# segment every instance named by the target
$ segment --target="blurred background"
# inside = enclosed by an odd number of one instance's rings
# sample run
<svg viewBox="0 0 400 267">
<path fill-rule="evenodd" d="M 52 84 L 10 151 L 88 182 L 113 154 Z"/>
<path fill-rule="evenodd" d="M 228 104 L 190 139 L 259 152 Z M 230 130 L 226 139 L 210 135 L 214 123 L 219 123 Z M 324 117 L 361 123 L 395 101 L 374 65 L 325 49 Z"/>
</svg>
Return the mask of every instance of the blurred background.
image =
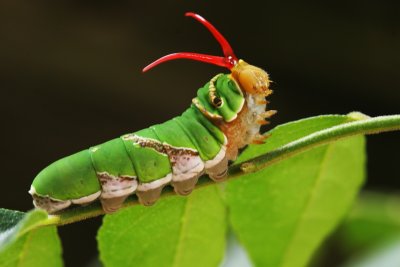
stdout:
<svg viewBox="0 0 400 267">
<path fill-rule="evenodd" d="M 164 64 L 145 74 L 140 73 L 143 67 L 159 57 L 172 52 L 186 51 L 222 55 L 218 44 L 202 25 L 182 15 L 187 11 L 197 12 L 213 23 L 226 37 L 239 57 L 266 70 L 274 81 L 270 107 L 279 111 L 272 121 L 271 126 L 311 116 L 323 114 L 346 114 L 352 111 L 360 111 L 371 116 L 400 113 L 400 1 L 376 1 L 165 1 L 30 1 L 0 1 L 0 77 L 1 103 L 2 193 L 0 197 L 0 207 L 25 211 L 32 208 L 31 199 L 27 192 L 32 180 L 39 171 L 50 163 L 62 157 L 128 132 L 132 132 L 169 119 L 182 113 L 190 104 L 196 90 L 217 73 L 227 71 L 215 66 L 184 60 Z M 381 135 L 368 137 L 368 181 L 364 188 L 384 192 L 400 191 L 399 163 L 400 133 L 386 133 Z M 101 217 L 60 228 L 67 266 L 82 266 L 90 262 L 97 254 L 95 236 Z"/>
</svg>

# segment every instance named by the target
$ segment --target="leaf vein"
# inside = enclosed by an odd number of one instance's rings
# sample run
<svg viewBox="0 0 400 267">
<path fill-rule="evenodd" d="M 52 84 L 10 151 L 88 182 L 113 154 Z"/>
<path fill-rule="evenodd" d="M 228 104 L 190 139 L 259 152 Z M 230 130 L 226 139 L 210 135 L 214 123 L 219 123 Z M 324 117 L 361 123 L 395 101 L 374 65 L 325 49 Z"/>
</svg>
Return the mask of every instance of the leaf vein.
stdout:
<svg viewBox="0 0 400 267">
<path fill-rule="evenodd" d="M 303 210 L 304 211 L 299 217 L 295 224 L 293 232 L 289 241 L 288 241 L 282 257 L 280 266 L 285 266 L 286 259 L 289 259 L 288 255 L 291 250 L 292 245 L 298 236 L 300 227 L 303 224 L 307 217 L 309 208 L 313 202 L 318 187 L 322 180 L 322 175 L 325 169 L 325 164 L 326 166 L 328 156 L 332 149 L 333 145 L 327 145 L 325 149 L 324 153 L 321 159 L 321 163 L 317 175 L 305 204 Z"/>
</svg>

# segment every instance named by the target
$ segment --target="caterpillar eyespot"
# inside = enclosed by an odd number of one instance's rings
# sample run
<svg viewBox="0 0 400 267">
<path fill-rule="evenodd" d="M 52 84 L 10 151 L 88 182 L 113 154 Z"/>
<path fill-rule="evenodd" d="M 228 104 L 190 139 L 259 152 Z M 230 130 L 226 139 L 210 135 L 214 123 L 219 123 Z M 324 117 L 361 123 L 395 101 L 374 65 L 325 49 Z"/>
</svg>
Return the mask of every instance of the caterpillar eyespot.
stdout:
<svg viewBox="0 0 400 267">
<path fill-rule="evenodd" d="M 197 91 L 197 96 L 193 99 L 192 104 L 182 115 L 165 122 L 136 132 L 130 133 L 56 161 L 44 169 L 35 177 L 29 192 L 32 196 L 35 207 L 43 209 L 52 214 L 63 210 L 73 205 L 83 205 L 99 199 L 105 212 L 109 213 L 117 211 L 129 195 L 136 194 L 143 205 L 151 205 L 155 203 L 166 185 L 172 185 L 177 194 L 187 195 L 192 192 L 200 176 L 206 174 L 215 181 L 223 181 L 227 175 L 228 162 L 236 158 L 240 149 L 251 143 L 262 143 L 266 137 L 260 134 L 260 128 L 276 111 L 266 110 L 267 102 L 265 98 L 273 92 L 269 88 L 270 81 L 267 73 L 263 70 L 237 58 L 228 42 L 215 27 L 199 15 L 190 12 L 185 15 L 192 17 L 208 29 L 220 44 L 224 55 L 223 57 L 192 53 L 174 53 L 160 58 L 144 68 L 143 72 L 147 71 L 161 63 L 176 59 L 189 59 L 209 63 L 230 69 L 230 74 L 218 74 Z"/>
<path fill-rule="evenodd" d="M 220 108 L 223 104 L 222 99 L 218 97 L 214 97 L 211 101 L 212 103 L 215 107 Z"/>
</svg>

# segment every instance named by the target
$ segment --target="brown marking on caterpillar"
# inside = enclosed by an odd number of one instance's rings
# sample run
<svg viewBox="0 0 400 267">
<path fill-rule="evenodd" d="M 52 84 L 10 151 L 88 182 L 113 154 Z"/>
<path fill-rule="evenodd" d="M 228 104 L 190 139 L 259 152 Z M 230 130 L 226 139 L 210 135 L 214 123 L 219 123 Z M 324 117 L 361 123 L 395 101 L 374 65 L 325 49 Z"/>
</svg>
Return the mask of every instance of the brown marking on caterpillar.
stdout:
<svg viewBox="0 0 400 267">
<path fill-rule="evenodd" d="M 229 123 L 223 123 L 219 125 L 220 128 L 228 139 L 227 148 L 226 152 L 228 160 L 235 160 L 237 156 L 238 152 L 240 148 L 245 146 L 247 143 L 244 136 L 247 128 L 245 121 L 244 122 L 243 117 L 247 117 L 248 111 L 248 107 L 245 105 L 239 113 L 236 119 Z"/>
<path fill-rule="evenodd" d="M 156 140 L 149 138 L 142 137 L 135 135 L 134 135 L 129 139 L 136 143 L 142 147 L 147 148 L 151 148 L 162 154 L 167 154 L 163 145 L 163 144 Z"/>
<path fill-rule="evenodd" d="M 194 157 L 199 156 L 199 153 L 193 149 L 183 148 L 174 147 L 170 145 L 164 143 L 163 145 L 167 154 L 168 154 L 170 159 L 171 165 L 175 165 L 179 159 L 180 158 L 185 158 L 183 159 L 188 160 L 191 158 L 189 157 Z"/>
<path fill-rule="evenodd" d="M 32 194 L 33 202 L 34 206 L 37 208 L 43 209 L 47 211 L 48 213 L 52 214 L 60 210 L 62 210 L 70 206 L 73 203 L 69 200 L 63 201 L 55 200 L 49 197 L 45 196 L 40 196 L 36 194 Z"/>
</svg>

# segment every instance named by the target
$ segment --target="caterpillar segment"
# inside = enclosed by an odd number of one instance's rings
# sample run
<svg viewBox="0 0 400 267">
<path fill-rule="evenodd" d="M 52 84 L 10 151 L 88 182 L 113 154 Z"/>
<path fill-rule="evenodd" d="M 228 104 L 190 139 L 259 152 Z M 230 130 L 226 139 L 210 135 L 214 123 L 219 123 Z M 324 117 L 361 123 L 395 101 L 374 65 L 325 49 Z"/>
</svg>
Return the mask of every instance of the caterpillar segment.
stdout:
<svg viewBox="0 0 400 267">
<path fill-rule="evenodd" d="M 129 195 L 136 193 L 142 205 L 152 205 L 160 196 L 162 190 L 166 185 L 171 184 L 179 195 L 187 195 L 192 191 L 201 175 L 207 173 L 212 177 L 220 178 L 221 173 L 227 169 L 227 161 L 225 161 L 225 145 L 226 139 L 222 132 L 212 124 L 202 125 L 201 120 L 203 115 L 191 107 L 181 116 L 166 122 L 131 134 L 127 134 L 105 143 L 60 160 L 47 167 L 35 178 L 30 191 L 34 199 L 35 206 L 53 213 L 66 208 L 72 204 L 88 204 L 99 197 L 105 212 L 110 213 L 118 210 Z M 93 183 L 90 191 L 85 181 L 88 177 Z M 77 198 L 72 198 L 70 192 L 77 188 L 76 194 Z M 55 187 L 47 187 L 50 181 Z M 95 191 L 92 195 L 85 193 Z M 64 186 L 56 188 L 56 184 Z M 80 184 L 85 188 L 78 188 Z M 98 177 L 95 183 L 94 176 Z M 207 121 L 203 119 L 203 123 Z"/>
<path fill-rule="evenodd" d="M 217 182 L 223 181 L 227 176 L 228 162 L 236 158 L 240 149 L 251 143 L 263 143 L 267 136 L 260 134 L 260 128 L 276 111 L 266 109 L 268 102 L 265 98 L 273 92 L 269 89 L 270 81 L 267 73 L 263 70 L 238 59 L 227 41 L 208 21 L 194 13 L 187 13 L 206 27 L 218 41 L 223 49 L 224 57 L 220 57 L 193 53 L 176 53 L 165 56 L 148 65 L 143 71 L 148 70 L 159 64 L 170 60 L 182 58 L 206 62 L 229 68 L 230 74 L 217 74 L 199 89 L 189 108 L 181 115 L 170 120 L 133 133 L 126 134 L 120 137 L 77 153 L 57 161 L 47 167 L 36 176 L 29 191 L 33 198 L 34 205 L 52 214 L 65 209 L 74 204 L 84 205 L 99 199 L 105 212 L 112 213 L 119 209 L 128 196 L 136 194 L 141 204 L 150 206 L 156 202 L 165 186 L 171 185 L 178 195 L 187 195 L 191 193 L 201 175 L 206 174 L 213 180 Z"/>
</svg>

